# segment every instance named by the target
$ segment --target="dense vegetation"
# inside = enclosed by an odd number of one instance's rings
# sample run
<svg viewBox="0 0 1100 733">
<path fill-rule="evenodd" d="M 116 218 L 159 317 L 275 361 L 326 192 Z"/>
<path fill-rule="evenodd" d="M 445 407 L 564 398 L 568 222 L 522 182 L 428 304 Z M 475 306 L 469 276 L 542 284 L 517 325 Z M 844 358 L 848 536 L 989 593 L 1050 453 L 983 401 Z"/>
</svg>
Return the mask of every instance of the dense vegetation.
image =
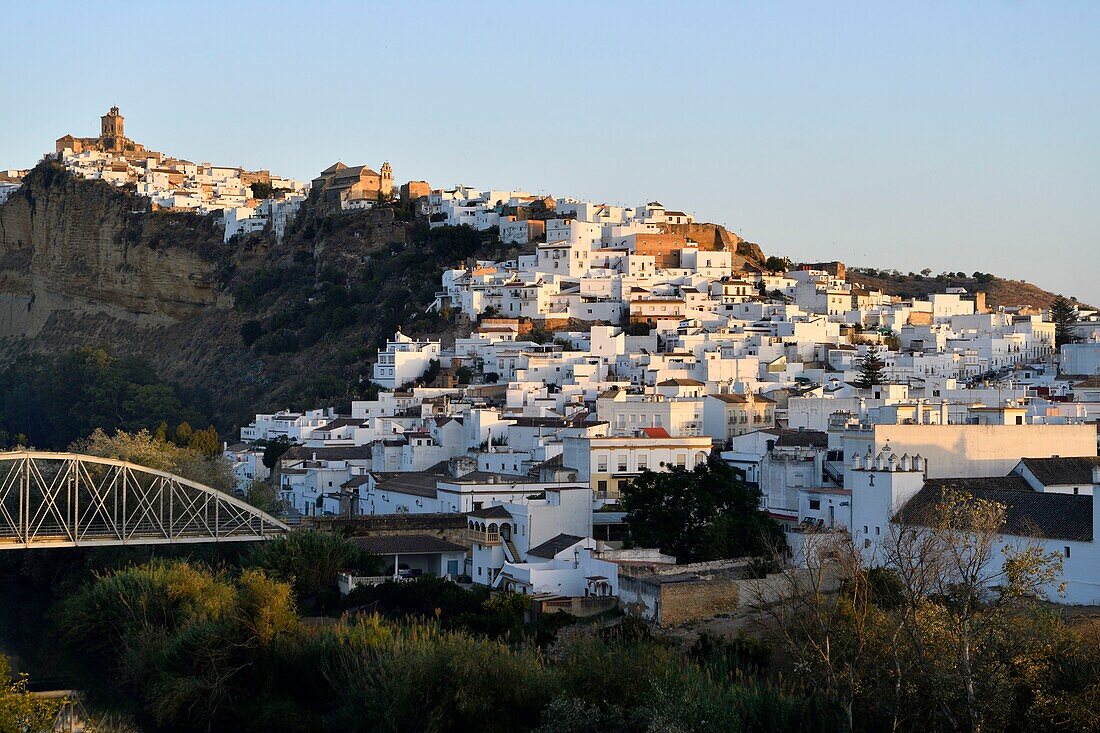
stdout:
<svg viewBox="0 0 1100 733">
<path fill-rule="evenodd" d="M 328 625 L 304 624 L 298 619 L 292 587 L 259 569 L 215 570 L 183 562 L 156 562 L 104 575 L 63 603 L 56 616 L 69 642 L 110 662 L 125 689 L 136 695 L 152 723 L 174 729 L 293 731 L 489 731 L 830 730 L 809 699 L 768 685 L 743 681 L 727 663 L 733 656 L 710 649 L 690 659 L 630 624 L 603 632 L 593 629 L 558 643 L 549 654 L 528 643 L 507 643 L 459 629 L 447 629 L 434 619 L 391 621 L 376 615 L 353 616 Z"/>
<path fill-rule="evenodd" d="M 137 431 L 143 429 L 155 432 L 161 427 L 174 438 L 183 431 L 188 444 L 201 426 L 210 425 L 202 406 L 206 403 L 203 395 L 163 382 L 147 362 L 139 358 L 114 356 L 105 349 L 85 347 L 71 350 L 56 357 L 24 355 L 0 371 L 0 448 L 16 444 L 47 449 L 63 450 L 76 440 L 88 436 L 96 429 Z M 195 449 L 208 447 L 209 440 L 201 438 Z"/>
<path fill-rule="evenodd" d="M 262 403 L 278 393 L 281 407 L 305 408 L 323 400 L 337 401 L 374 396 L 368 364 L 379 347 L 399 329 L 408 334 L 438 336 L 459 327 L 452 315 L 429 309 L 439 288 L 440 273 L 446 267 L 461 266 L 469 258 L 513 258 L 518 250 L 501 246 L 493 232 L 478 232 L 468 227 L 429 228 L 425 223 L 398 223 L 381 233 L 371 217 L 390 211 L 322 214 L 308 208 L 293 222 L 276 256 L 269 256 L 260 267 L 227 267 L 224 284 L 234 297 L 241 349 L 263 365 L 264 379 L 256 385 L 256 399 Z M 403 241 L 388 241 L 389 235 Z"/>
<path fill-rule="evenodd" d="M 492 236 L 466 227 L 428 228 L 422 224 L 409 227 L 410 244 L 394 243 L 373 250 L 358 262 L 335 264 L 327 256 L 316 260 L 310 249 L 298 248 L 289 261 L 277 263 L 250 274 L 232 289 L 238 310 L 251 317 L 241 328 L 242 341 L 258 354 L 295 353 L 325 339 L 333 339 L 352 328 L 367 326 L 380 334 L 377 345 L 388 335 L 401 328 L 411 333 L 439 330 L 448 324 L 425 309 L 433 302 L 442 267 L 459 265 L 472 256 L 506 256 L 510 251 L 499 247 Z M 341 235 L 334 228 L 348 225 L 336 217 L 307 217 L 294 231 L 295 242 L 301 245 Z"/>
</svg>

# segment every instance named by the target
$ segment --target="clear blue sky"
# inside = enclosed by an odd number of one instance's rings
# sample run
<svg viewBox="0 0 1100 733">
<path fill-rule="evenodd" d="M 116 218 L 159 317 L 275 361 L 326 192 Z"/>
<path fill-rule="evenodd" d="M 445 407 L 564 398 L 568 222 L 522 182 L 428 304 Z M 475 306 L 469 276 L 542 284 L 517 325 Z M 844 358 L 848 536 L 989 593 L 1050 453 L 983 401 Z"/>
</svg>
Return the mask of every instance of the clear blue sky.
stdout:
<svg viewBox="0 0 1100 733">
<path fill-rule="evenodd" d="M 1100 304 L 1100 2 L 921 2 L 445 3 L 19 3 L 4 6 L 5 46 L 0 69 L 0 167 L 30 166 L 61 134 L 95 135 L 100 114 L 115 103 L 123 109 L 129 136 L 153 148 L 198 161 L 239 164 L 306 179 L 339 158 L 350 164 L 392 162 L 396 179 L 518 188 L 631 204 L 655 199 L 733 228 L 771 253 L 909 270 L 992 271 Z"/>
</svg>

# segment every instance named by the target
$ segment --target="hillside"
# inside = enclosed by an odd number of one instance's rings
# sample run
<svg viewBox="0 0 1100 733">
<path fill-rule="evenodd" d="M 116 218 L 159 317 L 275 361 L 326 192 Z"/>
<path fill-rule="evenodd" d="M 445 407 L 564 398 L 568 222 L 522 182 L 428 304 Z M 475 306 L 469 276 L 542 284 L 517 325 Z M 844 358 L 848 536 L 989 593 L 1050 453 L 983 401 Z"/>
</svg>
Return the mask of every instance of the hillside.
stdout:
<svg viewBox="0 0 1100 733">
<path fill-rule="evenodd" d="M 78 345 L 106 345 L 117 354 L 143 356 L 164 379 L 204 392 L 223 431 L 257 410 L 297 406 L 316 399 L 351 399 L 377 347 L 400 325 L 417 334 L 438 334 L 455 326 L 424 313 L 438 286 L 440 269 L 473 256 L 492 257 L 512 254 L 469 230 L 428 230 L 425 226 L 400 219 L 395 208 L 325 217 L 306 208 L 279 245 L 267 234 L 224 245 L 212 218 L 186 213 L 149 212 L 144 200 L 101 182 L 78 180 L 54 165 L 44 165 L 29 175 L 21 189 L 0 210 L 0 362 L 6 363 L 23 353 L 60 353 Z"/>
<path fill-rule="evenodd" d="M 1058 294 L 1047 291 L 1033 284 L 1024 281 L 1004 279 L 983 273 L 978 278 L 953 275 L 937 277 L 912 276 L 865 269 L 847 268 L 847 280 L 869 289 L 878 289 L 888 294 L 908 298 L 918 297 L 925 298 L 931 294 L 945 292 L 948 287 L 963 287 L 968 293 L 985 292 L 988 306 L 992 308 L 1005 307 L 1028 307 L 1039 310 L 1048 308 Z"/>
<path fill-rule="evenodd" d="M 473 259 L 503 259 L 518 256 L 520 249 L 498 245 L 495 235 L 462 228 L 430 229 L 400 206 L 325 215 L 308 201 L 280 244 L 266 232 L 225 244 L 213 217 L 150 210 L 146 200 L 102 182 L 78 179 L 54 164 L 42 164 L 27 177 L 22 188 L 0 210 L 0 366 L 25 353 L 59 354 L 77 346 L 105 346 L 118 355 L 144 357 L 161 378 L 199 394 L 222 431 L 229 431 L 256 411 L 301 407 L 323 401 L 345 402 L 363 394 L 376 350 L 399 327 L 408 334 L 448 339 L 470 325 L 425 312 L 438 290 L 441 270 Z M 696 224 L 681 232 L 711 246 L 732 248 L 738 261 L 760 263 L 759 247 L 742 241 L 718 225 Z"/>
</svg>

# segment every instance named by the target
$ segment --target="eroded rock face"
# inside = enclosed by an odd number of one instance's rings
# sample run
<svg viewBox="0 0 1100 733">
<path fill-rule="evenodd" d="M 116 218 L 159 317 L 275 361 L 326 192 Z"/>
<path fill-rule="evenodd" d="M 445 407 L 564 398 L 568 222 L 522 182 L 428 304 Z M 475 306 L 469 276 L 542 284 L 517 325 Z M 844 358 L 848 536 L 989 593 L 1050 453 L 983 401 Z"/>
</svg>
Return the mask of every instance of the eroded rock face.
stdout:
<svg viewBox="0 0 1100 733">
<path fill-rule="evenodd" d="M 765 257 L 758 244 L 746 241 L 721 225 L 710 223 L 693 223 L 691 224 L 669 224 L 661 225 L 662 229 L 668 232 L 683 235 L 699 243 L 701 248 L 709 250 L 726 250 L 734 254 L 733 263 L 735 270 L 747 265 L 760 266 L 764 263 Z"/>
<path fill-rule="evenodd" d="M 215 262 L 202 256 L 203 250 L 221 242 L 214 222 L 194 214 L 149 213 L 145 201 L 119 191 L 104 183 L 77 179 L 54 167 L 44 166 L 31 173 L 20 190 L 0 207 L 0 337 L 35 337 L 55 314 L 63 312 L 68 316 L 100 315 L 141 325 L 162 326 L 180 322 L 219 305 Z"/>
</svg>

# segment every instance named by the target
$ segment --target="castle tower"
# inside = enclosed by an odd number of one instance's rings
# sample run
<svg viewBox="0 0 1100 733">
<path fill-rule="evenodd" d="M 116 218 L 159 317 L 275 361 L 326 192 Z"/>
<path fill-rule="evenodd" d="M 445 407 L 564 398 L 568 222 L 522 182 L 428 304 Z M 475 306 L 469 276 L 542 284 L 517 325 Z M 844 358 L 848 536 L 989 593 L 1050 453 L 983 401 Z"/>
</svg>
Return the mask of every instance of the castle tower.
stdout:
<svg viewBox="0 0 1100 733">
<path fill-rule="evenodd" d="M 387 160 L 383 164 L 380 171 L 380 189 L 383 196 L 391 196 L 393 189 L 393 178 L 392 169 Z"/>
<path fill-rule="evenodd" d="M 124 119 L 117 106 L 112 106 L 107 115 L 101 116 L 101 133 L 100 140 L 103 150 L 107 152 L 122 152 L 124 148 Z"/>
</svg>

